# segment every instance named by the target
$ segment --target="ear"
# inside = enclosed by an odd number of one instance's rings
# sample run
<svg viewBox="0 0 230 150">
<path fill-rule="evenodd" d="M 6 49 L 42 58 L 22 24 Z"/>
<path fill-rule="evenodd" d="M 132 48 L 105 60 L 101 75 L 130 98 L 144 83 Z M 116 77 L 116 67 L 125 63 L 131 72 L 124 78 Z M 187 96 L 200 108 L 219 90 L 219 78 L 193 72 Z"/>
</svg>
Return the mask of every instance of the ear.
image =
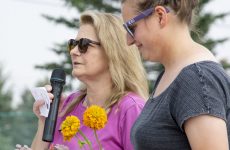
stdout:
<svg viewBox="0 0 230 150">
<path fill-rule="evenodd" d="M 163 27 L 167 24 L 168 20 L 168 13 L 164 7 L 162 6 L 156 6 L 155 8 L 155 12 L 158 17 L 160 26 Z"/>
</svg>

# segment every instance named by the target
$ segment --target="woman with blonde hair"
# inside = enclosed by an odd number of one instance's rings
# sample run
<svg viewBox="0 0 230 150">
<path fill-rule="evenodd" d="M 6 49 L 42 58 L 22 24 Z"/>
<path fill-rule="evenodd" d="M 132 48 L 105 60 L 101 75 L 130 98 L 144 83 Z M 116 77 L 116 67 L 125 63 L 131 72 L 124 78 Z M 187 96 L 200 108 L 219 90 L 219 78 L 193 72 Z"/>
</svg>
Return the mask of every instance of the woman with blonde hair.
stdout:
<svg viewBox="0 0 230 150">
<path fill-rule="evenodd" d="M 60 125 L 67 116 L 74 115 L 78 117 L 82 123 L 83 112 L 91 105 L 97 105 L 102 107 L 106 110 L 108 117 L 108 121 L 104 128 L 97 131 L 98 137 L 104 150 L 132 150 L 133 148 L 130 139 L 130 132 L 132 125 L 140 113 L 148 96 L 148 85 L 145 72 L 138 50 L 134 47 L 127 46 L 126 42 L 125 31 L 122 26 L 122 22 L 120 18 L 114 15 L 106 13 L 101 13 L 94 11 L 87 11 L 80 16 L 80 27 L 76 39 L 70 39 L 68 45 L 73 67 L 72 74 L 75 78 L 79 79 L 82 83 L 80 90 L 70 94 L 64 102 L 62 110 L 59 114 L 53 144 L 61 144 L 66 146 L 70 149 L 80 149 L 77 138 L 73 138 L 69 141 L 64 141 L 60 131 Z M 32 150 L 41 149 L 47 149 L 51 143 L 42 142 L 42 134 L 44 126 L 44 122 L 45 118 L 39 115 L 39 108 L 43 103 L 43 101 L 39 101 L 34 103 L 34 113 L 39 117 L 38 125 L 38 129 L 32 145 Z M 99 147 L 91 129 L 83 125 L 81 125 L 80 129 L 92 143 L 92 147 L 94 150 L 99 149 Z M 52 90 L 50 86 L 46 86 L 48 93 Z M 85 143 L 84 148 L 88 150 L 88 147 Z M 54 96 L 50 93 L 51 100 Z M 78 138 L 83 138 L 78 135 L 77 134 Z"/>
</svg>

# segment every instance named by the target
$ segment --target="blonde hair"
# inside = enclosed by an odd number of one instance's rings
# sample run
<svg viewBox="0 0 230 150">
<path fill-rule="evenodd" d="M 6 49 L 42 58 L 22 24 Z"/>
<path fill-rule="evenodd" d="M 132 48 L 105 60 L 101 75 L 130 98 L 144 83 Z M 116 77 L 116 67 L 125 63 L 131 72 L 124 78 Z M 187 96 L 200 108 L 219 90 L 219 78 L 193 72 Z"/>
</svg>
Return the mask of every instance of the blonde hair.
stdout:
<svg viewBox="0 0 230 150">
<path fill-rule="evenodd" d="M 132 46 L 128 46 L 126 43 L 126 32 L 123 27 L 121 18 L 111 14 L 107 13 L 102 13 L 95 11 L 86 11 L 81 15 L 80 20 L 80 26 L 82 25 L 89 24 L 93 26 L 95 30 L 97 36 L 102 47 L 103 48 L 108 59 L 109 69 L 111 76 L 113 84 L 113 91 L 110 96 L 108 100 L 106 101 L 105 108 L 109 108 L 119 101 L 120 98 L 130 91 L 137 94 L 145 99 L 147 99 L 149 92 L 148 88 L 148 84 L 145 70 L 143 66 L 139 52 L 136 47 Z M 87 90 L 85 86 L 83 85 L 80 90 L 81 90 L 81 94 L 69 105 L 67 107 L 65 114 L 70 112 L 85 96 Z"/>
</svg>

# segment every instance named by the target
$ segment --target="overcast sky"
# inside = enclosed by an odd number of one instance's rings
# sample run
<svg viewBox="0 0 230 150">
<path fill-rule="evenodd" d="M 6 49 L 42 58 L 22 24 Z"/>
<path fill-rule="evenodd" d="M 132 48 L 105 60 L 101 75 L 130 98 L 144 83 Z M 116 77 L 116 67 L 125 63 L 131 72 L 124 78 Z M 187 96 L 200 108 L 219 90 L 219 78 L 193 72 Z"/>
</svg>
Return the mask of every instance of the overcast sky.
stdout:
<svg viewBox="0 0 230 150">
<path fill-rule="evenodd" d="M 50 62 L 58 61 L 57 56 L 49 49 L 56 43 L 60 43 L 76 36 L 76 30 L 71 30 L 61 25 L 57 25 L 48 21 L 41 16 L 41 14 L 48 14 L 52 16 L 64 16 L 70 18 L 78 15 L 76 11 L 65 6 L 61 0 L 1 0 L 0 5 L 0 64 L 3 66 L 4 74 L 8 76 L 8 84 L 13 88 L 14 94 L 14 101 L 17 102 L 20 100 L 20 95 L 23 90 L 34 86 L 37 81 L 50 76 L 50 72 L 41 71 L 33 68 L 35 65 Z M 229 37 L 230 39 L 230 17 L 228 17 L 224 20 L 216 23 L 209 34 L 212 38 Z M 207 6 L 206 10 L 215 13 L 225 12 L 230 11 L 230 0 L 214 0 Z M 220 45 L 215 49 L 218 59 L 225 57 L 230 61 L 230 40 L 224 44 Z"/>
</svg>

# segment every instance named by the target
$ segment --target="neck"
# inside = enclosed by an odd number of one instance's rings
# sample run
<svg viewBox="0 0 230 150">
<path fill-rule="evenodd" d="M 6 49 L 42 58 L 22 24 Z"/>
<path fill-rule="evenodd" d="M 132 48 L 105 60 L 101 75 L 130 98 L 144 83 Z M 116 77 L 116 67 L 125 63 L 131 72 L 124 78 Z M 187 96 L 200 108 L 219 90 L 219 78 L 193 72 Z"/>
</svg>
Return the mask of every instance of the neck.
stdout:
<svg viewBox="0 0 230 150">
<path fill-rule="evenodd" d="M 161 62 L 164 66 L 166 70 L 167 70 L 171 68 L 175 69 L 175 66 L 179 67 L 184 65 L 183 63 L 190 59 L 190 58 L 194 57 L 195 54 L 197 54 L 197 50 L 201 49 L 198 44 L 194 42 L 190 35 L 190 33 L 187 25 L 182 25 L 176 28 L 175 25 L 173 30 L 171 29 L 166 38 L 168 44 L 164 46 L 163 54 L 162 55 Z"/>
<path fill-rule="evenodd" d="M 105 78 L 102 80 L 91 82 L 86 84 L 87 91 L 86 96 L 86 103 L 84 104 L 88 104 L 85 106 L 96 105 L 103 107 L 110 96 L 112 91 L 112 82 L 110 78 L 107 79 Z"/>
</svg>

